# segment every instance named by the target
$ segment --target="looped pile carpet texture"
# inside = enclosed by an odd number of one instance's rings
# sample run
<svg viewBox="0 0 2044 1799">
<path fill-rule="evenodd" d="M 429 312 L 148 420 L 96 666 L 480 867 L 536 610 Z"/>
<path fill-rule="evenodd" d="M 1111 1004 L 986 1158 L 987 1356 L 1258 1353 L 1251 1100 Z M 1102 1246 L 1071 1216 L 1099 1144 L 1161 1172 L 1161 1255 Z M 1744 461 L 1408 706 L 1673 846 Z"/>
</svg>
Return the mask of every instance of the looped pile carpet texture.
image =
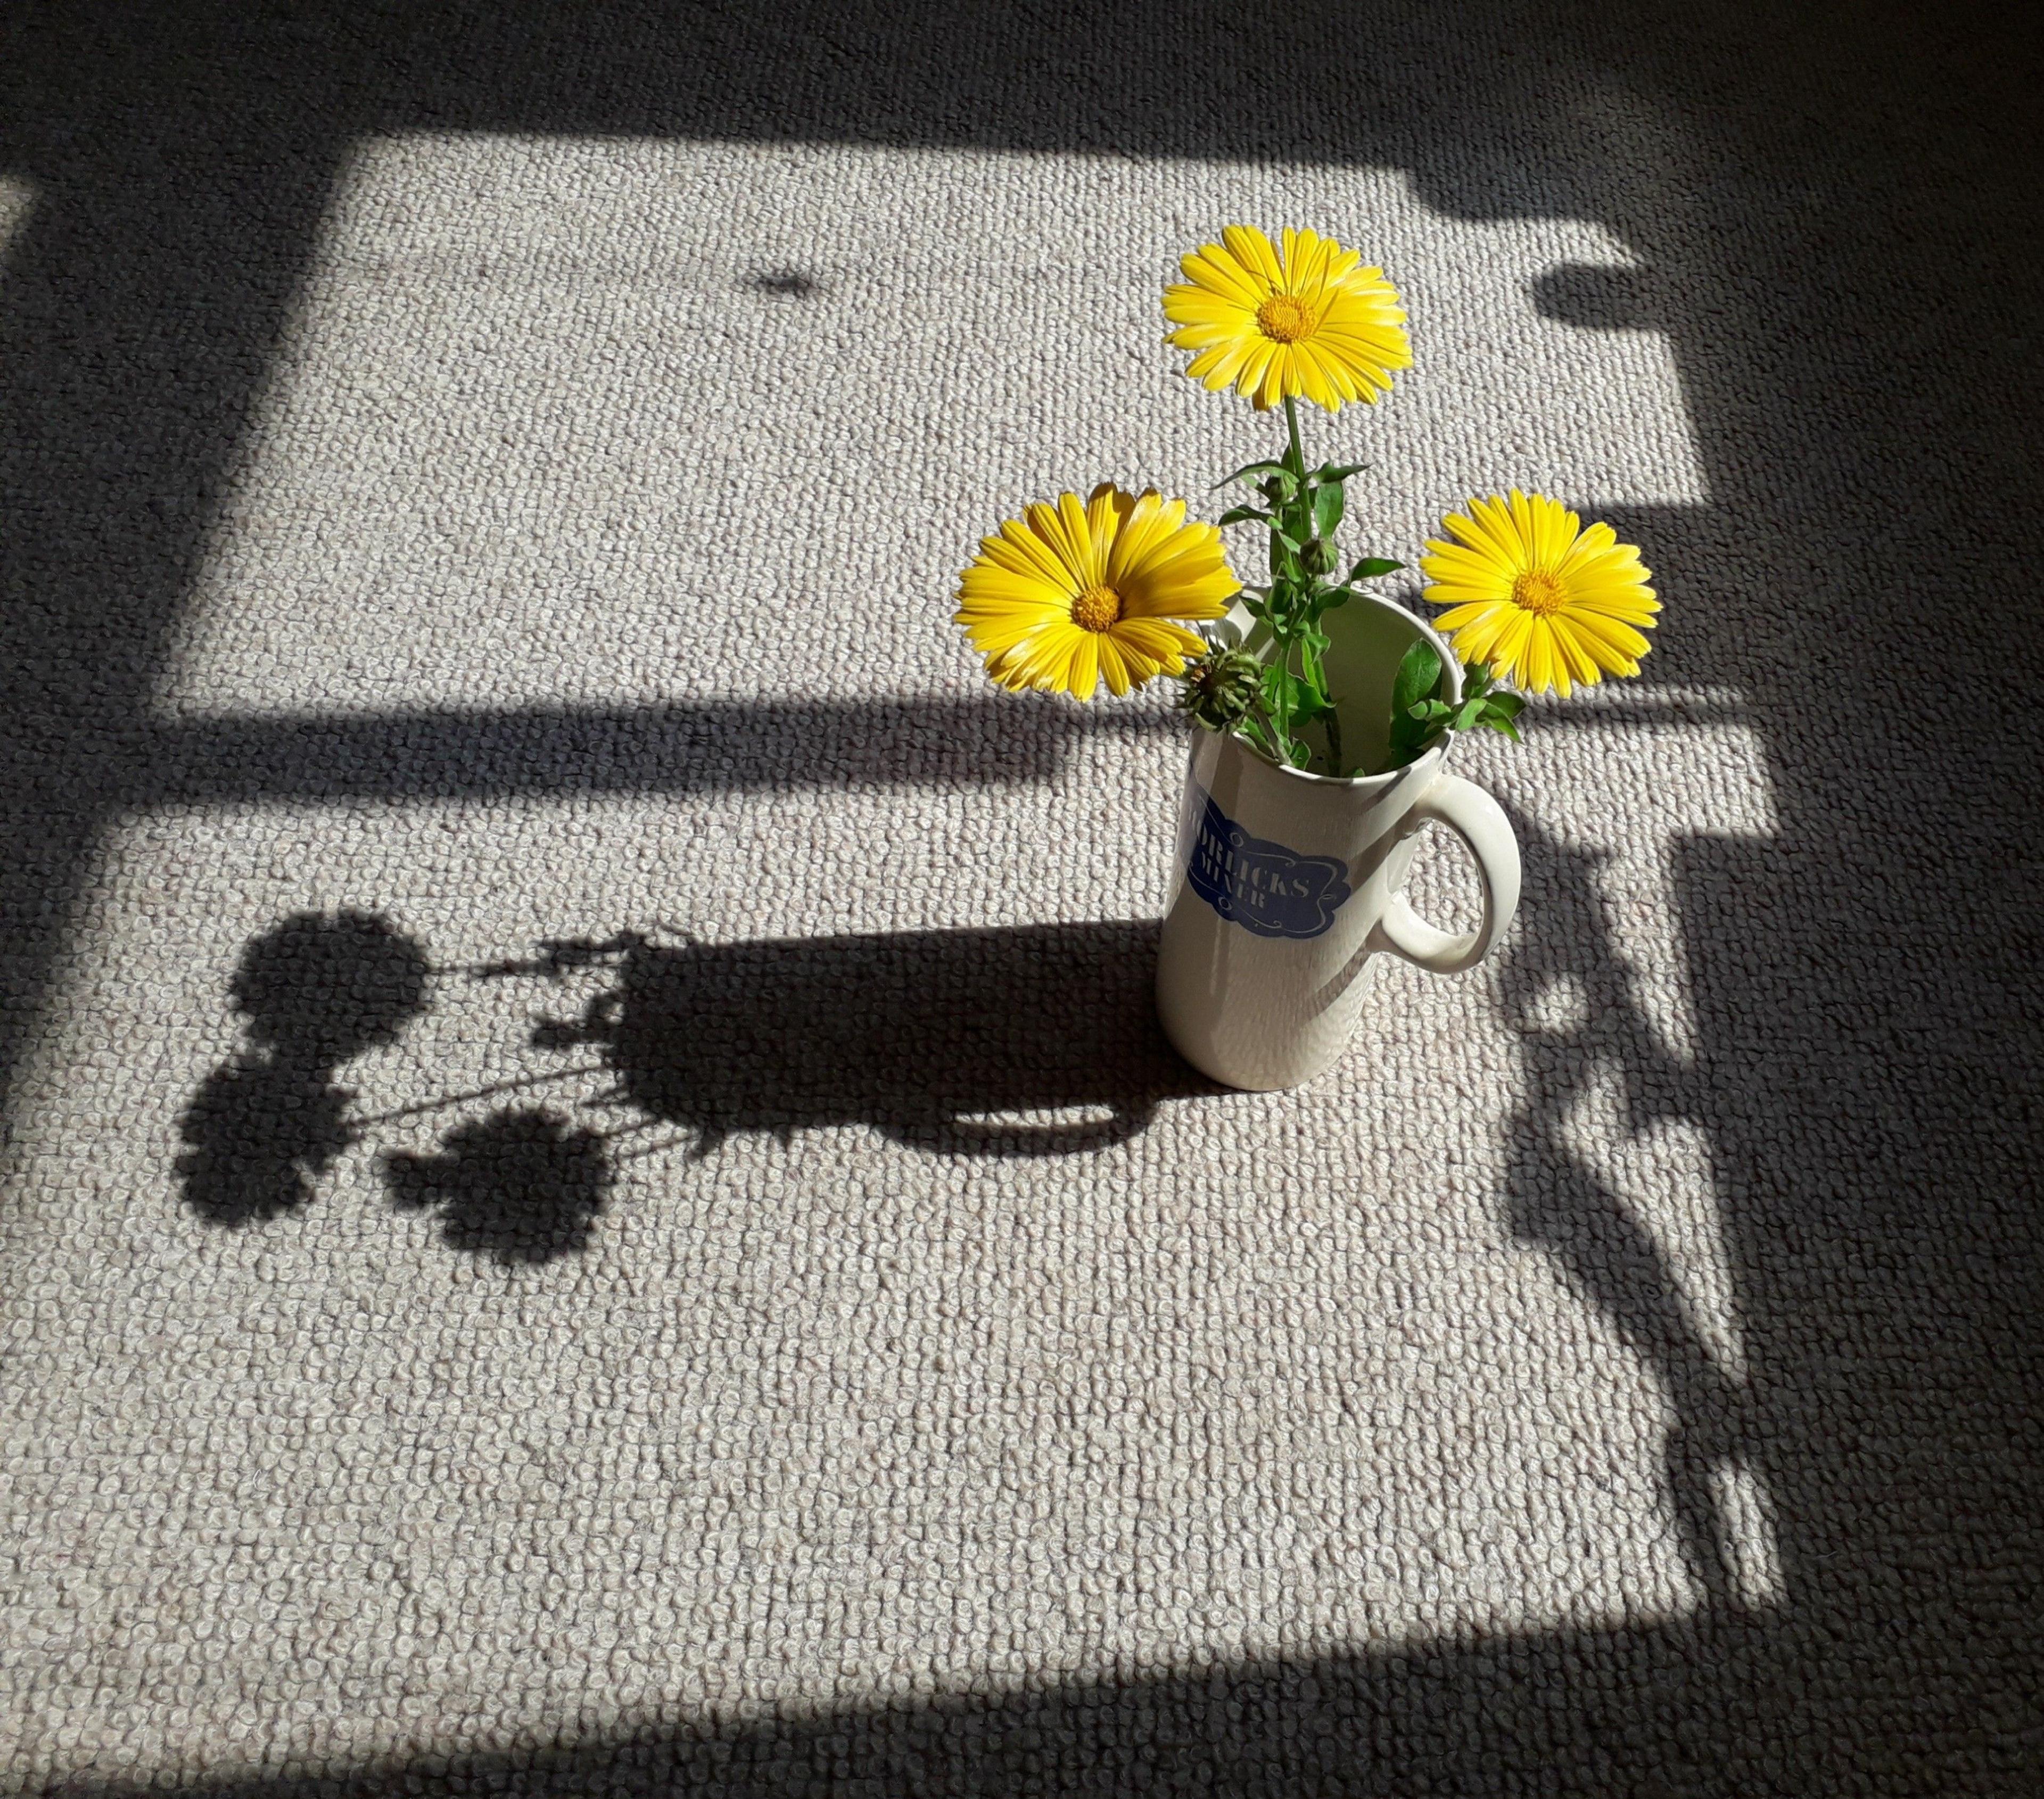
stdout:
<svg viewBox="0 0 2044 1799">
<path fill-rule="evenodd" d="M 2008 20 L 1785 21 L 1777 10 L 1311 6 L 1261 21 L 1222 7 L 683 6 L 44 9 L 0 21 L 6 975 L 0 1780 L 21 1793 L 2027 1793 L 2039 1789 L 2037 740 L 1994 694 L 2035 686 L 2034 385 L 2016 377 L 2043 264 L 2012 124 L 2028 91 Z M 1188 496 L 1277 444 L 1273 424 L 1178 377 L 1158 300 L 1180 253 L 1232 221 L 1315 225 L 1384 264 L 1409 305 L 1416 363 L 1382 406 L 1308 421 L 1310 455 L 1352 462 L 1350 547 L 1411 562 L 1446 509 L 1512 483 L 1554 494 L 1642 545 L 1668 608 L 1646 671 L 1456 755 L 1512 813 L 1527 865 L 1521 917 L 1493 963 L 1450 982 L 1388 966 L 1350 1055 L 1299 1093 L 1216 1091 L 1160 1041 L 1148 998 L 1185 743 L 1161 692 L 1089 708 L 992 690 L 948 617 L 974 542 L 1026 502 L 1107 479 Z M 1467 920 L 1470 878 L 1444 840 L 1414 878 L 1430 917 Z"/>
</svg>

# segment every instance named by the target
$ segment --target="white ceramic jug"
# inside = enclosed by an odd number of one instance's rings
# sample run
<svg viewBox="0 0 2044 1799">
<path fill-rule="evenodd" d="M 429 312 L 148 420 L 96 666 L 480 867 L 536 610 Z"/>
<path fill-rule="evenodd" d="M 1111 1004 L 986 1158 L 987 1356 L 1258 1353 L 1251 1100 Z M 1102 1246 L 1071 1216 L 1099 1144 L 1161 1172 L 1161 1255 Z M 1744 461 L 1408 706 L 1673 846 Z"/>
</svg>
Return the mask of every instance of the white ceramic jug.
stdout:
<svg viewBox="0 0 2044 1799">
<path fill-rule="evenodd" d="M 1158 1012 L 1170 1040 L 1189 1063 L 1214 1078 L 1240 1089 L 1266 1090 L 1297 1086 L 1324 1071 L 1339 1056 L 1354 1029 L 1378 955 L 1389 951 L 1435 973 L 1456 973 L 1481 962 L 1500 939 L 1515 913 L 1521 881 L 1518 849 L 1508 819 L 1489 794 L 1443 770 L 1452 737 L 1404 767 L 1384 775 L 1339 780 L 1280 766 L 1238 737 L 1200 731 L 1192 748 L 1158 971 Z M 1406 650 L 1421 638 L 1435 646 L 1448 676 L 1444 698 L 1460 700 L 1460 668 L 1450 649 L 1427 625 L 1391 602 L 1359 597 L 1324 617 L 1329 690 L 1336 697 L 1344 749 L 1362 767 L 1376 766 L 1387 755 L 1393 680 Z M 1451 936 L 1422 921 L 1402 896 L 1417 832 L 1427 821 L 1443 825 L 1460 836 L 1474 857 L 1483 885 L 1483 920 L 1477 932 Z M 1239 609 L 1223 629 L 1238 641 L 1251 621 Z"/>
</svg>

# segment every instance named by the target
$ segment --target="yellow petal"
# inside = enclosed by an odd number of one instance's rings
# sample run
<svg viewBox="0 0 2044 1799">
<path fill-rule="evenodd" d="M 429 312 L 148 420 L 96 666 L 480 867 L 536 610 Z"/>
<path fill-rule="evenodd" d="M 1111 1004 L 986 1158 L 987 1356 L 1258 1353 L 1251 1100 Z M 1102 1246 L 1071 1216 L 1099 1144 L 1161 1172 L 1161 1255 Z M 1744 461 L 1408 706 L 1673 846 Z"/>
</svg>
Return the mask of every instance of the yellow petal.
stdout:
<svg viewBox="0 0 2044 1799">
<path fill-rule="evenodd" d="M 1197 635 L 1161 619 L 1124 617 L 1112 627 L 1110 634 L 1125 652 L 1135 651 L 1170 672 L 1178 672 L 1185 658 L 1199 655 L 1204 646 Z"/>
<path fill-rule="evenodd" d="M 1260 229 L 1248 226 L 1231 225 L 1224 228 L 1221 234 L 1224 244 L 1239 267 L 1265 285 L 1266 291 L 1278 288 L 1282 281 L 1282 270 L 1270 240 Z"/>
<path fill-rule="evenodd" d="M 1266 292 L 1249 271 L 1219 245 L 1207 245 L 1181 259 L 1181 268 L 1188 283 L 1242 306 L 1252 313 Z"/>
<path fill-rule="evenodd" d="M 1594 685 L 1601 678 L 1599 663 L 1569 621 L 1558 617 L 1550 620 L 1550 628 L 1559 660 L 1565 665 L 1568 676 L 1583 685 Z"/>
<path fill-rule="evenodd" d="M 1100 671 L 1112 694 L 1117 697 L 1126 695 L 1132 685 L 1131 672 L 1121 652 L 1109 632 L 1093 636 L 1092 643 Z"/>
<path fill-rule="evenodd" d="M 1093 632 L 1082 630 L 1075 633 L 1075 640 L 1071 648 L 1070 666 L 1062 685 L 1081 701 L 1091 700 L 1097 686 L 1099 672 L 1098 644 L 1101 640 Z"/>
<path fill-rule="evenodd" d="M 1517 684 L 1525 684 L 1521 677 L 1535 621 L 1532 615 L 1515 606 L 1501 609 L 1503 617 L 1500 629 L 1491 648 L 1489 658 L 1495 674 L 1501 679 L 1514 679 Z"/>
<path fill-rule="evenodd" d="M 1533 693 L 1547 690 L 1556 684 L 1556 671 L 1550 634 L 1545 621 L 1528 614 L 1529 629 L 1523 657 L 1526 686 Z M 1566 683 L 1566 673 L 1561 678 Z"/>
</svg>

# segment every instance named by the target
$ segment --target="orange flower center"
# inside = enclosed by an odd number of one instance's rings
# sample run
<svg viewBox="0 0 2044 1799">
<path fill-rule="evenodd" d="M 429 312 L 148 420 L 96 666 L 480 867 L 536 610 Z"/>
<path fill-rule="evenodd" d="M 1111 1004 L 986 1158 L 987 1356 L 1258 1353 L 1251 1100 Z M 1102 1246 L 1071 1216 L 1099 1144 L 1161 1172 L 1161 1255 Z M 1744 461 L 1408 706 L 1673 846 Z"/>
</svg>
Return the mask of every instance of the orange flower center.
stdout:
<svg viewBox="0 0 2044 1799">
<path fill-rule="evenodd" d="M 1121 619 L 1124 604 L 1119 594 L 1109 586 L 1095 585 L 1079 594 L 1073 600 L 1070 614 L 1074 623 L 1085 631 L 1103 633 Z"/>
<path fill-rule="evenodd" d="M 1319 321 L 1313 310 L 1292 294 L 1273 294 L 1258 308 L 1254 318 L 1258 328 L 1266 338 L 1280 344 L 1292 344 L 1312 336 Z"/>
<path fill-rule="evenodd" d="M 1564 605 L 1567 594 L 1556 576 L 1546 570 L 1533 568 L 1523 571 L 1515 579 L 1512 592 L 1512 602 L 1527 612 L 1543 616 L 1554 613 Z"/>
</svg>

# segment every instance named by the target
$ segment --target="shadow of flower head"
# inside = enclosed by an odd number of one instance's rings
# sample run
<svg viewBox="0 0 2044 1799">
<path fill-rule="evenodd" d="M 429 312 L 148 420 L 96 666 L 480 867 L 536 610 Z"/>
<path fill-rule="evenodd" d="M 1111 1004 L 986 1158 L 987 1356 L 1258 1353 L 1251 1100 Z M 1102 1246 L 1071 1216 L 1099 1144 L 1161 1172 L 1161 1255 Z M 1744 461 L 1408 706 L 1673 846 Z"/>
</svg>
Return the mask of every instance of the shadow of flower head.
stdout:
<svg viewBox="0 0 2044 1799">
<path fill-rule="evenodd" d="M 453 1131 L 432 1155 L 394 1152 L 385 1159 L 384 1172 L 392 1201 L 402 1210 L 437 1209 L 442 1239 L 451 1248 L 488 1255 L 501 1267 L 539 1263 L 586 1251 L 593 1236 L 594 1220 L 606 1202 L 613 1178 L 597 1132 L 571 1127 L 555 1113 L 542 1109 L 507 1109 Z"/>
<path fill-rule="evenodd" d="M 430 968 L 421 948 L 379 917 L 353 910 L 332 914 L 297 913 L 249 944 L 229 990 L 252 1042 L 298 1066 L 332 1068 L 394 1038 L 405 1024 L 423 1009 Z"/>
<path fill-rule="evenodd" d="M 186 1205 L 209 1224 L 232 1228 L 300 1209 L 313 1197 L 313 1182 L 359 1136 L 346 1116 L 353 1095 L 332 1079 L 341 1064 L 390 1040 L 425 1007 L 429 967 L 421 948 L 378 916 L 346 910 L 334 914 L 299 913 L 284 921 L 248 944 L 229 987 L 230 996 L 245 1021 L 244 1047 L 202 1082 L 179 1122 L 184 1149 L 175 1164 Z"/>
</svg>

